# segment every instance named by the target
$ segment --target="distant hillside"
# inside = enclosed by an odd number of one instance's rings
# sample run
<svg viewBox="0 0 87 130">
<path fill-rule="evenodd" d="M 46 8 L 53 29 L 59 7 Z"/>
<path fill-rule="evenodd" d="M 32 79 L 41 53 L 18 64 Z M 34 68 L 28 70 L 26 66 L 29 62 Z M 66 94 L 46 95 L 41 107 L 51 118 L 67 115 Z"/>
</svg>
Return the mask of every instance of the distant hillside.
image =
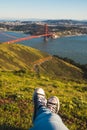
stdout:
<svg viewBox="0 0 87 130">
<path fill-rule="evenodd" d="M 10 45 L 6 44 L 0 44 L 0 70 L 17 70 L 24 69 L 28 69 L 30 68 L 30 64 L 35 61 L 48 56 L 49 55 L 38 50 L 28 47 L 17 44 L 8 44 Z"/>
<path fill-rule="evenodd" d="M 69 20 L 65 19 L 55 20 L 57 19 L 53 20 L 49 19 L 51 20 L 45 20 L 44 22 L 48 23 L 49 24 L 63 24 L 61 25 L 65 24 L 69 24 L 68 25 L 70 24 L 75 25 L 87 25 L 87 20 Z"/>
<path fill-rule="evenodd" d="M 12 71 L 16 70 L 16 71 L 24 69 L 34 70 L 32 71 L 36 73 L 36 74 L 40 76 L 40 75 L 44 75 L 49 76 L 53 78 L 68 79 L 73 81 L 74 80 L 79 80 L 83 79 L 84 74 L 82 70 L 79 68 L 59 58 L 55 57 L 53 57 L 49 55 L 48 54 L 32 48 L 17 44 L 11 44 L 7 45 L 5 44 L 1 44 L 0 47 L 0 70 L 8 70 Z"/>
<path fill-rule="evenodd" d="M 48 61 L 44 63 L 40 66 L 40 70 L 43 74 L 47 74 L 47 75 L 52 77 L 53 78 L 57 78 L 57 77 L 64 80 L 65 78 L 65 80 L 68 79 L 73 81 L 74 80 L 83 79 L 83 71 L 79 68 L 67 62 L 66 62 L 63 60 L 56 57 L 53 57 L 51 61 L 50 59 L 49 63 Z"/>
</svg>

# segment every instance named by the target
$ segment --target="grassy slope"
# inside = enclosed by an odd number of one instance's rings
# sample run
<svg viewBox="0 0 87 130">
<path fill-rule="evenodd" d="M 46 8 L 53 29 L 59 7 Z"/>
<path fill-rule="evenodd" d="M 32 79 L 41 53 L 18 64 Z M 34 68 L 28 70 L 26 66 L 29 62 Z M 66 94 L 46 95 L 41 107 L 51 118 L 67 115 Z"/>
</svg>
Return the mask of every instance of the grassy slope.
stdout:
<svg viewBox="0 0 87 130">
<path fill-rule="evenodd" d="M 53 77 L 51 78 L 56 78 L 66 80 L 78 81 L 83 80 L 83 75 L 84 75 L 81 69 L 64 61 L 58 58 L 53 57 L 52 60 L 49 61 L 44 63 L 40 66 L 40 69 L 41 73 L 46 74 L 49 76 Z"/>
<path fill-rule="evenodd" d="M 14 45 L 16 44 L 12 45 L 0 45 L 0 65 L 4 65 L 2 66 L 4 67 L 1 66 L 1 70 L 13 70 L 13 71 L 8 72 L 4 71 L 0 71 L 0 130 L 27 130 L 32 125 L 32 121 L 31 121 L 33 109 L 32 106 L 32 94 L 34 90 L 34 88 L 38 87 L 42 87 L 45 91 L 47 96 L 47 99 L 51 95 L 55 95 L 60 98 L 60 103 L 61 107 L 59 113 L 61 116 L 66 125 L 71 129 L 69 130 L 78 130 L 78 129 L 82 130 L 86 130 L 86 126 L 87 126 L 86 122 L 87 118 L 87 83 L 82 79 L 83 73 L 80 69 L 67 63 L 60 59 L 54 58 L 51 60 L 46 62 L 39 66 L 39 69 L 40 77 L 38 77 L 38 73 L 35 71 L 31 71 L 31 68 L 30 63 L 41 58 L 48 56 L 49 55 L 40 52 L 40 51 L 30 48 L 25 47 L 20 45 Z M 24 68 L 28 68 L 24 71 L 20 70 L 21 71 L 15 71 L 15 70 L 24 69 Z M 15 57 L 15 60 L 16 64 L 13 63 Z M 8 62 L 9 66 L 7 64 Z M 1 53 L 4 52 L 3 54 Z"/>
<path fill-rule="evenodd" d="M 32 48 L 21 45 L 15 44 L 5 45 L 7 44 L 2 45 L 1 43 L 0 48 L 0 70 L 14 70 L 27 69 L 37 71 L 37 69 L 35 69 L 35 65 L 32 63 L 40 59 L 44 59 L 42 58 L 50 56 L 47 54 Z M 81 69 L 74 66 L 58 58 L 53 57 L 52 60 L 47 61 L 43 63 L 40 65 L 38 65 L 39 72 L 37 73 L 40 73 L 44 75 L 47 75 L 53 78 L 57 78 L 57 77 L 64 80 L 64 79 L 67 80 L 65 79 L 75 80 L 77 79 L 82 80 L 83 78 L 83 73 Z"/>
<path fill-rule="evenodd" d="M 10 130 L 16 130 L 16 128 L 25 130 L 31 127 L 32 123 L 31 119 L 32 119 L 33 108 L 32 107 L 32 95 L 35 87 L 41 87 L 45 90 L 47 97 L 48 98 L 53 95 L 56 95 L 60 100 L 60 109 L 59 113 L 61 116 L 66 125 L 71 129 L 69 130 L 78 130 L 78 129 L 82 130 L 86 130 L 87 112 L 87 83 L 77 83 L 73 81 L 63 82 L 63 81 L 51 79 L 48 77 L 41 76 L 40 78 L 36 77 L 37 76 L 33 73 L 29 73 L 28 71 L 24 73 L 20 72 L 14 73 L 16 72 L 0 72 L 1 79 L 0 80 L 0 126 L 0 130 L 7 130 L 8 127 L 9 129 Z"/>
<path fill-rule="evenodd" d="M 17 70 L 25 68 L 26 69 L 28 68 L 29 69 L 31 63 L 41 58 L 48 56 L 48 55 L 39 51 L 29 47 L 28 49 L 28 47 L 16 44 L 12 44 L 8 45 L 4 44 L 3 46 L 1 43 L 0 48 L 0 69 L 3 70 Z"/>
</svg>

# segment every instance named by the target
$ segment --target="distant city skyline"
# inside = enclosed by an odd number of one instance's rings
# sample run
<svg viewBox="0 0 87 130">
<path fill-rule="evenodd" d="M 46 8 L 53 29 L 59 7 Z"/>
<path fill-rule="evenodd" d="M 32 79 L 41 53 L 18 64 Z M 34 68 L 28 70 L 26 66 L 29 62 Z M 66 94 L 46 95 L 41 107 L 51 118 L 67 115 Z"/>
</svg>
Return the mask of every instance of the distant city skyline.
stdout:
<svg viewBox="0 0 87 130">
<path fill-rule="evenodd" d="M 32 18 L 39 19 L 66 19 L 83 20 L 87 20 L 87 0 L 0 0 L 0 19 L 34 19 Z"/>
</svg>

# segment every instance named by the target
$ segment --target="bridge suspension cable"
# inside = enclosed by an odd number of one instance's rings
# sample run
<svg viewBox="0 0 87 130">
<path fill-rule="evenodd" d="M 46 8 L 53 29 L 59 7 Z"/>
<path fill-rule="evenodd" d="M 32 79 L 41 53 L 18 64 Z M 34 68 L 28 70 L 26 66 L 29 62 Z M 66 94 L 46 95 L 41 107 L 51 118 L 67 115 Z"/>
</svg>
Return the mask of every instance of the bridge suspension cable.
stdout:
<svg viewBox="0 0 87 130">
<path fill-rule="evenodd" d="M 44 34 L 40 35 L 37 35 L 29 36 L 21 38 L 20 38 L 13 40 L 5 42 L 2 43 L 4 44 L 10 44 L 22 41 L 28 40 L 36 38 L 43 37 L 51 36 L 51 34 Z"/>
</svg>

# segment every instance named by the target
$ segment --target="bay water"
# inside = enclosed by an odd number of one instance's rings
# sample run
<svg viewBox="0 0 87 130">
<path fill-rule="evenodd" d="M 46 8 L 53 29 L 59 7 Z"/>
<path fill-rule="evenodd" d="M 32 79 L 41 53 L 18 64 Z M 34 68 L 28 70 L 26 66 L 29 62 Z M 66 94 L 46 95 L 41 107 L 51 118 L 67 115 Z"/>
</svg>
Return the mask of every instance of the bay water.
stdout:
<svg viewBox="0 0 87 130">
<path fill-rule="evenodd" d="M 55 39 L 48 39 L 48 40 L 46 43 L 43 38 L 38 38 L 25 41 L 22 41 L 17 44 L 21 44 L 35 48 L 48 53 L 53 55 L 57 55 L 64 58 L 65 57 L 69 58 L 73 60 L 78 63 L 83 64 L 87 64 L 87 35 L 83 35 L 79 36 L 63 37 Z M 22 37 L 24 37 L 28 36 L 28 35 L 21 32 L 0 32 L 0 43 L 3 42 L 8 41 Z"/>
</svg>

